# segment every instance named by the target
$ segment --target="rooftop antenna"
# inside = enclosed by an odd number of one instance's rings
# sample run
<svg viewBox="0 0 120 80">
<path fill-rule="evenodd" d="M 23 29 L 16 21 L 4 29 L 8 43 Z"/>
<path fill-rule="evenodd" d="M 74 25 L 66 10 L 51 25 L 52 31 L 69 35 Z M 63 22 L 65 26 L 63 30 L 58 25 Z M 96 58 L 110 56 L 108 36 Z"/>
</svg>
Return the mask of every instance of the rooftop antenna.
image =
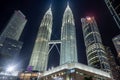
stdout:
<svg viewBox="0 0 120 80">
<path fill-rule="evenodd" d="M 52 14 L 51 13 L 51 8 L 52 6 L 51 3 L 47 12 L 48 13 Z"/>
<path fill-rule="evenodd" d="M 50 8 L 52 8 L 52 6 L 53 0 L 51 0 L 50 4 Z"/>
<path fill-rule="evenodd" d="M 69 0 L 67 2 L 67 6 L 69 6 Z"/>
<path fill-rule="evenodd" d="M 67 2 L 67 10 L 70 9 L 69 4 L 69 0 Z"/>
<path fill-rule="evenodd" d="M 51 3 L 49 8 L 51 9 L 52 8 L 52 4 Z"/>
</svg>

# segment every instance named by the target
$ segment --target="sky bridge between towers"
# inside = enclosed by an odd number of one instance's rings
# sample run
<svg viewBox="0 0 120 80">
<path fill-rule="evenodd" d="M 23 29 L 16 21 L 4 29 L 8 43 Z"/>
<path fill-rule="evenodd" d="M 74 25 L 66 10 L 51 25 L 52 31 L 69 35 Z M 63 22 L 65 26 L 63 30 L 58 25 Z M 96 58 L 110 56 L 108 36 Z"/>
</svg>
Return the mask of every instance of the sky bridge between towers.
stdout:
<svg viewBox="0 0 120 80">
<path fill-rule="evenodd" d="M 52 52 L 50 51 L 53 50 L 54 46 L 56 48 L 60 56 L 60 47 L 59 49 L 58 44 L 61 44 L 63 42 L 60 40 L 52 40 L 47 43 L 52 46 L 50 47 L 48 53 Z"/>
</svg>

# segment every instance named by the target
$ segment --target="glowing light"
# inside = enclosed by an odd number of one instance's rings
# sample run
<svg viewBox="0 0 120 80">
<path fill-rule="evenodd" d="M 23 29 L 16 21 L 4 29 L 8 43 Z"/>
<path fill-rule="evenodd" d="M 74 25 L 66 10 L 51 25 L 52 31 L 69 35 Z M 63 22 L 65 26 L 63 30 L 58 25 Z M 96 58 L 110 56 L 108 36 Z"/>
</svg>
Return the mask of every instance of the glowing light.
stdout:
<svg viewBox="0 0 120 80">
<path fill-rule="evenodd" d="M 14 70 L 15 68 L 15 66 L 9 66 L 7 69 L 8 72 L 10 72 Z"/>
<path fill-rule="evenodd" d="M 91 17 L 87 17 L 85 18 L 89 21 L 91 21 Z"/>
</svg>

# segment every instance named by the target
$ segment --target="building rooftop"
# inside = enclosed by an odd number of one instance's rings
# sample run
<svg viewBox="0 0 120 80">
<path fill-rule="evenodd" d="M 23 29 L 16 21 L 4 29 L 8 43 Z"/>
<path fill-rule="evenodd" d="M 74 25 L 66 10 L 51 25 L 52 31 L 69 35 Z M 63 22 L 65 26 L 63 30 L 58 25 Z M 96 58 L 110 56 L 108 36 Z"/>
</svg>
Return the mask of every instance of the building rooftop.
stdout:
<svg viewBox="0 0 120 80">
<path fill-rule="evenodd" d="M 69 64 L 65 64 L 54 68 L 50 70 L 44 72 L 43 75 L 44 76 L 46 76 L 59 71 L 66 69 L 71 69 L 75 68 L 79 69 L 93 73 L 99 75 L 106 77 L 111 78 L 110 74 L 106 72 L 92 67 L 79 63 L 67 63 Z"/>
</svg>

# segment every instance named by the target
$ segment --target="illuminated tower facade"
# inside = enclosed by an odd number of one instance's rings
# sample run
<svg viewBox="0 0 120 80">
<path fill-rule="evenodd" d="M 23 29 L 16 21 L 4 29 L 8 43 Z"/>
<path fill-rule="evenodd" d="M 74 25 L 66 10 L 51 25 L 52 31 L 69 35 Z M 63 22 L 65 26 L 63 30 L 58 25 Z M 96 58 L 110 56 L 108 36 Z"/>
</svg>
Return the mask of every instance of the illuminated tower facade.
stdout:
<svg viewBox="0 0 120 80">
<path fill-rule="evenodd" d="M 48 41 L 50 41 L 52 29 L 52 17 L 51 6 L 45 14 L 41 23 L 37 36 L 34 47 L 31 57 L 30 61 L 29 66 L 33 66 L 33 70 L 44 71 L 46 70 L 48 61 L 48 52 L 49 48 Z"/>
<path fill-rule="evenodd" d="M 109 71 L 109 67 L 110 69 L 106 55 L 105 49 L 102 43 L 101 36 L 98 29 L 97 24 L 94 18 L 95 17 L 85 17 L 87 18 L 82 18 L 81 20 L 82 24 L 82 28 L 83 32 L 84 40 L 86 48 L 86 52 L 88 63 L 88 65 L 96 68 L 101 69 L 105 71 Z"/>
<path fill-rule="evenodd" d="M 19 10 L 17 11 L 15 11 L 13 15 L 7 25 L 3 32 L 2 31 L 1 36 L 7 37 L 11 39 L 18 40 L 19 40 L 19 39 L 24 28 L 27 21 L 27 20 L 24 14 Z"/>
<path fill-rule="evenodd" d="M 60 65 L 67 63 L 78 62 L 77 58 L 77 54 L 76 39 L 76 33 L 74 21 L 73 14 L 69 6 L 69 4 L 68 4 L 63 16 L 62 26 L 61 31 L 61 42 L 62 40 L 61 47 L 60 61 Z"/>
</svg>

